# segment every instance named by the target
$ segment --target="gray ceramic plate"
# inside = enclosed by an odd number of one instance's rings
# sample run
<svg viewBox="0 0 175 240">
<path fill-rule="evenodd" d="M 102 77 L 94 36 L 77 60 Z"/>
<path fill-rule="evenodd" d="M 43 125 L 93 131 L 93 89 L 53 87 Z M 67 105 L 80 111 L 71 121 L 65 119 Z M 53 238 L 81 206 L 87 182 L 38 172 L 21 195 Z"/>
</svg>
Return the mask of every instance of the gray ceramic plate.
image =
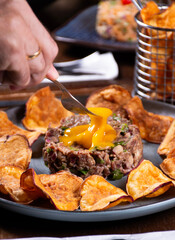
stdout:
<svg viewBox="0 0 175 240">
<path fill-rule="evenodd" d="M 135 51 L 136 43 L 128 42 L 123 42 L 112 40 L 104 39 L 98 35 L 95 29 L 96 16 L 97 10 L 97 6 L 93 6 L 88 8 L 82 12 L 61 28 L 53 32 L 53 35 L 56 40 L 63 42 L 68 42 L 72 44 L 76 44 L 85 46 L 101 50 L 116 51 Z"/>
<path fill-rule="evenodd" d="M 158 197 L 150 199 L 144 199 L 138 200 L 133 203 L 129 204 L 122 204 L 104 211 L 84 212 L 79 211 L 79 210 L 71 212 L 67 211 L 60 211 L 53 209 L 51 205 L 47 202 L 40 201 L 36 202 L 32 205 L 22 205 L 0 197 L 0 206 L 9 210 L 20 213 L 26 215 L 46 219 L 66 221 L 83 222 L 87 222 L 106 221 L 126 219 L 133 218 L 150 214 L 165 210 L 170 208 L 175 207 L 175 189 L 171 188 L 168 192 Z M 30 166 L 34 168 L 37 173 L 49 173 L 48 168 L 44 164 L 42 156 L 42 148 L 44 144 L 44 140 L 42 136 L 32 145 L 33 155 L 32 160 Z M 152 112 L 170 116 L 175 117 L 175 108 L 174 106 L 163 103 L 151 101 L 143 101 L 144 105 L 147 110 Z M 159 145 L 149 143 L 144 141 L 144 158 L 150 160 L 158 167 L 162 160 L 156 152 Z M 7 111 L 9 117 L 13 122 L 19 126 L 21 126 L 21 119 L 24 117 L 25 107 L 21 106 L 19 107 L 12 108 Z M 125 177 L 118 181 L 114 181 L 111 183 L 125 190 L 126 178 Z M 85 101 L 84 97 L 79 99 L 83 102 Z"/>
</svg>

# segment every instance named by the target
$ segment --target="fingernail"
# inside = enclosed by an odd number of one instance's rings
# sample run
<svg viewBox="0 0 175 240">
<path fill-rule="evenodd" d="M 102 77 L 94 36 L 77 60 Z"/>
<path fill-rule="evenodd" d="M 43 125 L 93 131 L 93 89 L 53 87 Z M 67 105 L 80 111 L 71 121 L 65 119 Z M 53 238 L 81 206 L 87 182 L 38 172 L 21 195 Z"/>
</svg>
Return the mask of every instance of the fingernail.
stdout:
<svg viewBox="0 0 175 240">
<path fill-rule="evenodd" d="M 59 75 L 58 72 L 53 65 L 49 68 L 47 75 L 46 73 L 46 77 L 52 80 L 53 80 L 57 79 Z"/>
</svg>

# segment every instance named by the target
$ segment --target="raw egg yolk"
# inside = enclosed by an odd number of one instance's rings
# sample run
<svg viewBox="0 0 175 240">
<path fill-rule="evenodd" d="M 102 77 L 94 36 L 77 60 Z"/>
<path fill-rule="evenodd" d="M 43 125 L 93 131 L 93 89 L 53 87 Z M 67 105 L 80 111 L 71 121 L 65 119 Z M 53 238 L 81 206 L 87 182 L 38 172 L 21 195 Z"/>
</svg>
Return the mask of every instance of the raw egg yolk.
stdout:
<svg viewBox="0 0 175 240">
<path fill-rule="evenodd" d="M 87 149 L 91 149 L 95 147 L 99 147 L 103 148 L 109 146 L 113 146 L 113 142 L 117 135 L 116 132 L 111 125 L 107 124 L 107 120 L 110 115 L 112 115 L 112 111 L 110 109 L 106 108 L 89 108 L 89 110 L 95 114 L 97 115 L 88 114 L 91 120 L 89 124 L 85 125 L 81 125 L 67 129 L 65 130 L 64 135 L 59 137 L 60 141 L 64 143 L 64 145 L 69 146 L 70 146 L 74 143 L 76 143 L 82 146 Z"/>
</svg>

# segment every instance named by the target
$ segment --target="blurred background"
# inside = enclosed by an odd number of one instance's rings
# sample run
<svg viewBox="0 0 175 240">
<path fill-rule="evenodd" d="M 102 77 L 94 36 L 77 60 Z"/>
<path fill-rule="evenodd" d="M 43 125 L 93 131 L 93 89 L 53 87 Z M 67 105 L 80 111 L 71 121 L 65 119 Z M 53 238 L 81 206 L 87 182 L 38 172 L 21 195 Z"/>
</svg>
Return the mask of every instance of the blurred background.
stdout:
<svg viewBox="0 0 175 240">
<path fill-rule="evenodd" d="M 49 0 L 28 0 L 28 2 L 32 8 L 33 10 L 40 20 L 49 31 L 52 31 L 67 21 L 73 16 L 77 14 L 82 10 L 90 6 L 99 2 L 99 0 Z"/>
</svg>

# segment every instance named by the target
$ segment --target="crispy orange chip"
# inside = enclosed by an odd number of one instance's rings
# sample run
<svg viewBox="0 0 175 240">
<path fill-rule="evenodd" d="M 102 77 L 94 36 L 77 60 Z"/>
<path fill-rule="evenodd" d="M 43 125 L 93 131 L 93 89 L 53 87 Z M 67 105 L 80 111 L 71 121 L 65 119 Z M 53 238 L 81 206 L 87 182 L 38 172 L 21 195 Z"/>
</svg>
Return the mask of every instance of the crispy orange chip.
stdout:
<svg viewBox="0 0 175 240">
<path fill-rule="evenodd" d="M 153 16 L 154 15 L 160 13 L 160 11 L 157 5 L 154 1 L 150 1 L 146 3 L 145 7 L 143 7 L 140 13 L 142 18 L 143 22 L 147 23 L 149 19 L 150 20 Z"/>
<path fill-rule="evenodd" d="M 39 90 L 34 94 L 30 97 L 26 105 L 26 112 L 25 116 L 23 120 L 23 123 L 26 128 L 30 130 L 35 130 L 44 133 L 47 131 L 48 126 L 53 127 L 59 126 L 60 121 L 61 119 L 66 117 L 72 115 L 72 113 L 66 110 L 62 105 L 60 100 L 56 98 L 54 94 L 50 89 L 49 87 L 46 87 Z"/>
<path fill-rule="evenodd" d="M 38 195 L 36 194 L 31 194 L 23 190 L 20 186 L 20 180 L 21 174 L 25 171 L 21 169 L 22 168 L 11 166 L 2 166 L 4 167 L 0 167 L 0 191 L 1 193 L 9 195 L 14 201 L 25 204 L 29 204 L 30 203 L 34 200 L 38 198 Z"/>
<path fill-rule="evenodd" d="M 161 170 L 155 166 L 149 161 L 147 160 L 143 160 L 138 167 L 133 170 L 129 173 L 127 183 L 126 185 L 127 193 L 132 196 L 134 200 L 144 197 L 154 197 L 158 196 L 162 194 L 166 191 L 172 186 L 173 186 L 172 180 L 163 174 Z"/>
<path fill-rule="evenodd" d="M 174 15 L 175 9 L 175 3 L 172 3 L 166 10 L 162 11 L 161 12 L 155 2 L 151 1 L 146 4 L 146 5 L 141 11 L 141 16 L 144 22 L 149 25 L 151 26 L 165 28 L 174 29 L 175 27 L 175 13 Z M 159 38 L 166 38 L 166 32 L 162 31 L 162 36 L 159 35 Z M 152 34 L 156 36 L 157 32 L 158 31 L 152 31 Z M 170 32 L 172 36 L 172 34 L 174 33 Z"/>
<path fill-rule="evenodd" d="M 98 90 L 90 95 L 87 101 L 86 106 L 87 107 L 105 107 L 111 109 L 113 113 L 114 112 L 118 111 L 125 104 L 130 101 L 131 97 L 130 93 L 127 90 L 120 86 L 116 85 L 111 85 L 109 86 L 108 86 L 99 90 Z"/>
<path fill-rule="evenodd" d="M 38 189 L 43 192 L 44 195 L 51 200 L 51 201 L 56 208 L 56 209 L 61 210 L 71 211 L 75 210 L 79 207 L 80 197 L 80 188 L 83 181 L 81 178 L 74 175 L 67 171 L 61 171 L 57 173 L 53 174 L 43 174 L 37 175 L 32 168 L 27 170 L 22 174 L 21 179 L 21 187 L 26 190 L 35 192 L 37 188 Z"/>
<path fill-rule="evenodd" d="M 165 137 L 161 143 L 157 151 L 158 153 L 158 154 L 162 155 L 166 155 L 167 156 L 172 150 L 173 152 L 173 148 L 175 151 L 175 120 L 174 120 L 171 125 L 169 129 L 168 130 L 167 135 L 166 133 Z"/>
<path fill-rule="evenodd" d="M 132 198 L 125 193 L 122 189 L 118 188 L 111 184 L 106 180 L 102 177 L 98 175 L 91 175 L 83 182 L 81 192 L 80 209 L 83 211 L 91 211 L 100 210 L 112 207 L 117 205 L 122 202 L 132 202 Z"/>
<path fill-rule="evenodd" d="M 174 119 L 172 117 L 160 115 L 149 112 L 144 109 L 141 99 L 137 96 L 136 96 L 132 98 L 130 102 L 124 106 L 124 108 L 127 112 L 129 117 L 135 125 L 139 128 L 142 139 L 144 139 L 150 142 L 159 143 L 161 143 L 167 133 L 169 128 L 171 124 Z"/>
<path fill-rule="evenodd" d="M 172 0 L 173 3 L 165 9 L 161 8 L 160 10 L 155 1 L 149 1 L 145 6 L 140 12 L 143 22 L 152 27 L 146 28 L 147 34 L 151 37 L 144 40 L 146 42 L 145 47 L 145 51 L 142 56 L 148 59 L 151 57 L 150 69 L 142 66 L 142 71 L 150 74 L 148 79 L 152 82 L 149 87 L 151 91 L 148 93 L 152 99 L 156 99 L 160 100 L 173 98 L 172 94 L 175 90 L 174 86 L 172 86 L 172 79 L 174 79 L 174 75 L 175 69 L 173 62 L 174 62 L 173 55 L 174 36 L 175 22 L 175 4 Z M 145 60 L 140 61 L 145 65 Z M 164 28 L 168 28 L 168 31 L 162 29 Z M 157 29 L 153 28 L 156 27 Z"/>
<path fill-rule="evenodd" d="M 171 178 L 175 180 L 175 156 L 173 157 L 168 157 L 165 159 L 163 161 L 160 165 L 160 167 L 164 173 L 170 177 Z"/>
<path fill-rule="evenodd" d="M 26 137 L 22 135 L 13 135 L 9 137 L 1 137 L 0 140 L 0 166 L 10 165 L 19 167 L 23 169 L 26 169 L 29 165 L 31 159 L 32 151 L 30 147 L 29 148 L 29 143 Z"/>
<path fill-rule="evenodd" d="M 0 137 L 2 137 L 4 136 L 18 134 L 26 136 L 26 138 L 28 139 L 30 146 L 40 135 L 40 133 L 38 132 L 33 132 L 22 129 L 12 123 L 8 118 L 7 114 L 5 112 L 1 111 L 0 112 Z"/>
</svg>

